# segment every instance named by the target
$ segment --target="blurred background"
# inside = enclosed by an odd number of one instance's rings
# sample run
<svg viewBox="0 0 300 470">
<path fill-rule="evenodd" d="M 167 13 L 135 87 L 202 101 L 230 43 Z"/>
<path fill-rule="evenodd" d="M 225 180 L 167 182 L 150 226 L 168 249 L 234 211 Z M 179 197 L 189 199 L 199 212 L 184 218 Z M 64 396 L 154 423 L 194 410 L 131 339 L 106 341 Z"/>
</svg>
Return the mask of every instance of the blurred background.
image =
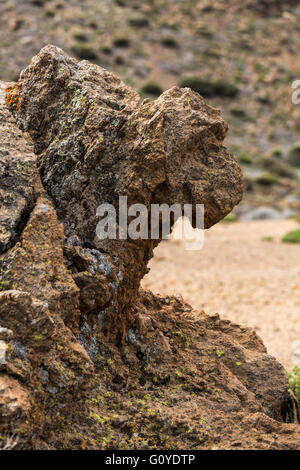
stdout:
<svg viewBox="0 0 300 470">
<path fill-rule="evenodd" d="M 292 104 L 292 82 L 300 78 L 300 0 L 170 0 L 0 0 L 0 80 L 15 81 L 34 55 L 46 44 L 53 43 L 79 59 L 87 59 L 114 72 L 144 97 L 154 99 L 173 85 L 190 87 L 204 96 L 209 104 L 222 109 L 223 116 L 230 126 L 226 144 L 237 157 L 243 169 L 245 184 L 245 199 L 223 222 L 207 232 L 204 248 L 198 252 L 185 252 L 183 243 L 176 241 L 163 242 L 157 249 L 149 273 L 144 280 L 144 286 L 160 293 L 181 295 L 196 308 L 203 309 L 209 314 L 216 313 L 244 325 L 254 327 L 262 337 L 268 348 L 289 370 L 300 363 L 300 106 Z"/>
</svg>

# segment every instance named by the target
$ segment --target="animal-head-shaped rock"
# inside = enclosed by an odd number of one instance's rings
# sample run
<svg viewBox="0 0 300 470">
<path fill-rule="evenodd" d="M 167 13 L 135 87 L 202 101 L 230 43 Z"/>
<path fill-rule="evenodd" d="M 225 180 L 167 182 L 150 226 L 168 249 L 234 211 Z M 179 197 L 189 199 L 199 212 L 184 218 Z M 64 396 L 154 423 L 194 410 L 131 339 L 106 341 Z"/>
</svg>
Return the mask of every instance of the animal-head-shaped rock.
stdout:
<svg viewBox="0 0 300 470">
<path fill-rule="evenodd" d="M 127 196 L 128 205 L 144 204 L 148 210 L 152 204 L 178 204 L 182 207 L 186 204 L 203 204 L 205 213 L 204 223 L 207 228 L 219 221 L 239 202 L 242 196 L 242 175 L 236 160 L 222 144 L 228 128 L 220 115 L 220 111 L 207 105 L 199 94 L 187 89 L 171 88 L 154 101 L 142 99 L 114 75 L 96 65 L 70 58 L 61 50 L 53 46 L 45 46 L 22 73 L 16 87 L 7 90 L 7 102 L 13 110 L 22 129 L 30 132 L 34 142 L 42 182 L 48 194 L 53 200 L 58 216 L 64 225 L 66 236 L 72 246 L 79 247 L 73 259 L 80 257 L 79 250 L 99 250 L 109 256 L 112 263 L 121 269 L 120 280 L 130 278 L 135 291 L 146 270 L 146 266 L 156 242 L 152 240 L 99 240 L 96 235 L 98 205 L 107 203 L 113 205 L 118 213 L 120 196 Z M 89 252 L 85 251 L 79 265 L 86 265 Z M 193 217 L 194 227 L 197 220 Z"/>
</svg>

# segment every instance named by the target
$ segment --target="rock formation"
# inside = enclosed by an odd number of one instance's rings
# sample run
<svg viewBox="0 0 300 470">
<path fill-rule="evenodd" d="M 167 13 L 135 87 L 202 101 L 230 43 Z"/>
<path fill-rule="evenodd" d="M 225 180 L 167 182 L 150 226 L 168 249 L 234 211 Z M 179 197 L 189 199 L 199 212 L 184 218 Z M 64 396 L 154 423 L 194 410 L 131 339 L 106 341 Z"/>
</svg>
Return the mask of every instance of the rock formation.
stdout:
<svg viewBox="0 0 300 470">
<path fill-rule="evenodd" d="M 241 173 L 234 157 L 228 153 L 223 143 L 227 128 L 218 111 L 205 104 L 200 96 L 188 89 L 173 88 L 153 102 L 142 100 L 116 77 L 98 66 L 72 59 L 56 47 L 47 46 L 33 59 L 16 84 L 7 84 L 4 104 L 4 87 L 1 88 L 0 129 L 1 142 L 0 155 L 0 241 L 0 437 L 4 439 L 17 429 L 22 448 L 201 448 L 245 446 L 251 448 L 297 448 L 300 434 L 296 426 L 281 422 L 296 420 L 295 404 L 288 393 L 288 381 L 283 367 L 268 355 L 262 343 L 253 331 L 192 310 L 186 303 L 174 298 L 161 298 L 138 289 L 158 240 L 101 240 L 96 237 L 97 207 L 102 203 L 112 203 L 118 210 L 119 196 L 127 196 L 128 204 L 143 203 L 148 209 L 152 203 L 205 204 L 205 228 L 221 220 L 240 200 L 242 193 Z"/>
<path fill-rule="evenodd" d="M 86 61 L 79 62 L 69 57 L 55 47 L 47 45 L 23 72 L 17 85 L 8 90 L 7 101 L 17 118 L 19 126 L 32 136 L 42 183 L 53 202 L 59 219 L 63 222 L 66 239 L 65 255 L 81 293 L 81 311 L 101 315 L 101 321 L 108 324 L 111 333 L 115 319 L 120 330 L 119 313 L 125 315 L 137 293 L 141 279 L 147 271 L 147 264 L 152 255 L 152 251 L 159 240 L 99 240 L 96 235 L 96 227 L 99 220 L 96 215 L 98 204 L 111 203 L 119 211 L 119 196 L 127 196 L 128 206 L 142 202 L 149 210 L 152 203 L 163 204 L 205 204 L 205 224 L 207 228 L 220 220 L 240 201 L 242 194 L 241 172 L 236 162 L 222 144 L 227 128 L 218 111 L 205 104 L 198 94 L 188 89 L 172 88 L 154 102 L 142 101 L 139 95 L 120 82 L 118 78 L 103 69 Z"/>
</svg>

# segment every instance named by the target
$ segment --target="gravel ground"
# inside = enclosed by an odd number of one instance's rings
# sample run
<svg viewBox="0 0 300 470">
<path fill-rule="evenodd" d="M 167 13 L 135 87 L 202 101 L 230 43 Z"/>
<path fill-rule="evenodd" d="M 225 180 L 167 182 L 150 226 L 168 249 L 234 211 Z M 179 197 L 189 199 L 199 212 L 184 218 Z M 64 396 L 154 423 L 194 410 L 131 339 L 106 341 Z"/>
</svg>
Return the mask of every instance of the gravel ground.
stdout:
<svg viewBox="0 0 300 470">
<path fill-rule="evenodd" d="M 274 221 L 259 221 L 219 224 L 205 232 L 205 246 L 199 251 L 186 251 L 184 242 L 175 240 L 162 242 L 155 252 L 154 258 L 150 264 L 151 272 L 143 279 L 143 287 L 162 294 L 181 294 L 195 309 L 204 309 L 208 314 L 219 313 L 222 317 L 245 326 L 253 327 L 263 339 L 270 354 L 274 356 L 290 371 L 295 364 L 295 341 L 300 340 L 300 245 L 283 244 L 280 240 L 285 233 L 298 227 L 294 220 L 278 220 Z M 272 241 L 264 241 L 264 237 L 273 237 Z"/>
</svg>

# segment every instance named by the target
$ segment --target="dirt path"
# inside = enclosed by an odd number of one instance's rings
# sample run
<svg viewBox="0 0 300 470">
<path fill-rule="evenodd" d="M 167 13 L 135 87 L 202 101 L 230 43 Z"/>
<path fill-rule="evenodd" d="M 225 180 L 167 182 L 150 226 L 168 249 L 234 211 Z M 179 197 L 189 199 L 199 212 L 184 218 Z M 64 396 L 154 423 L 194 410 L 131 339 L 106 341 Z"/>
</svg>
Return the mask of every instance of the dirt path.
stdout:
<svg viewBox="0 0 300 470">
<path fill-rule="evenodd" d="M 152 271 L 144 278 L 143 287 L 164 294 L 180 293 L 193 307 L 203 309 L 209 314 L 217 312 L 223 317 L 237 323 L 255 328 L 266 344 L 269 353 L 278 358 L 289 371 L 292 367 L 293 342 L 300 339 L 300 245 L 288 245 L 280 242 L 281 237 L 288 231 L 298 227 L 293 220 L 260 221 L 219 224 L 205 232 L 205 244 L 201 251 L 185 251 L 183 242 L 174 241 L 164 242 L 155 250 L 155 256 L 150 265 Z M 273 236 L 273 241 L 263 241 L 262 237 Z"/>
</svg>

